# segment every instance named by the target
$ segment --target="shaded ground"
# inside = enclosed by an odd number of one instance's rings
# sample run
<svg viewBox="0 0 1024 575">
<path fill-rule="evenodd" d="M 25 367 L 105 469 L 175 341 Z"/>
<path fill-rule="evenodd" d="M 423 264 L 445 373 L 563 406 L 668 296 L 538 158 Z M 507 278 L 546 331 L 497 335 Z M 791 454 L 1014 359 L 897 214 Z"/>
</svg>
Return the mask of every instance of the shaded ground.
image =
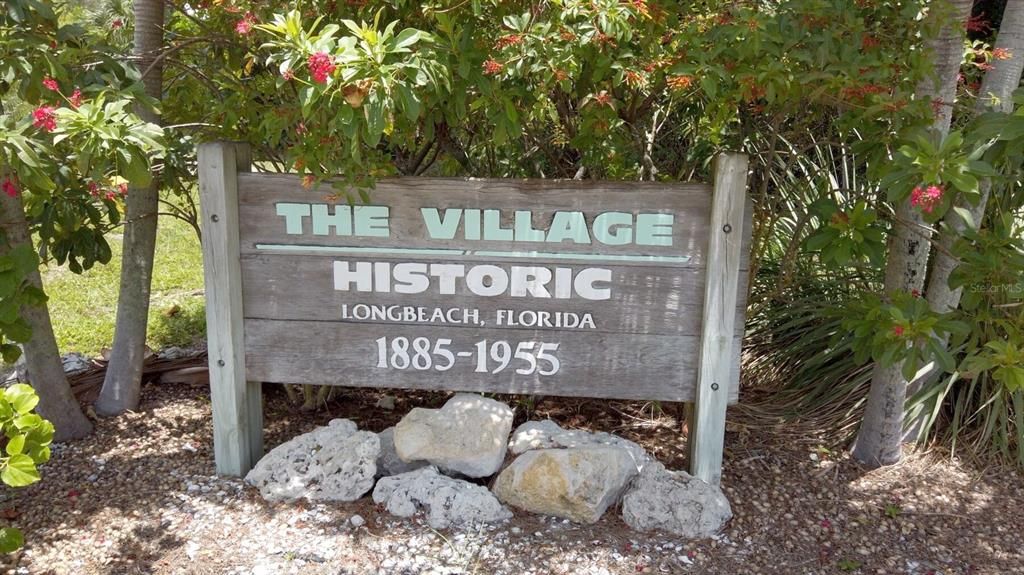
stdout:
<svg viewBox="0 0 1024 575">
<path fill-rule="evenodd" d="M 268 505 L 239 481 L 214 477 L 208 389 L 178 385 L 150 385 L 145 389 L 140 413 L 100 422 L 93 437 L 55 449 L 54 460 L 43 468 L 43 482 L 29 488 L 6 492 L 0 515 L 25 531 L 28 547 L 7 560 L 8 572 L 71 574 L 110 573 L 184 573 L 441 574 L 760 573 L 771 574 L 854 573 L 967 574 L 1024 573 L 1024 481 L 1015 471 L 984 469 L 925 454 L 914 455 L 897 467 L 866 473 L 842 455 L 833 456 L 805 436 L 759 424 L 743 408 L 731 410 L 723 484 L 736 515 L 718 540 L 684 541 L 660 534 L 640 534 L 630 531 L 612 509 L 594 526 L 579 526 L 518 512 L 511 523 L 487 530 L 457 533 L 434 531 L 423 522 L 398 520 L 378 511 L 368 498 L 348 505 Z M 512 400 L 518 419 L 551 417 L 564 426 L 612 431 L 638 442 L 674 469 L 684 464 L 684 446 L 674 406 L 665 413 L 652 403 L 552 399 L 529 402 Z M 344 389 L 321 413 L 311 415 L 294 412 L 279 389 L 266 387 L 268 448 L 335 417 L 350 417 L 365 429 L 381 431 L 414 406 L 441 406 L 446 394 L 398 393 L 394 412 L 374 407 L 380 392 Z M 353 527 L 354 514 L 365 520 L 365 526 Z"/>
</svg>

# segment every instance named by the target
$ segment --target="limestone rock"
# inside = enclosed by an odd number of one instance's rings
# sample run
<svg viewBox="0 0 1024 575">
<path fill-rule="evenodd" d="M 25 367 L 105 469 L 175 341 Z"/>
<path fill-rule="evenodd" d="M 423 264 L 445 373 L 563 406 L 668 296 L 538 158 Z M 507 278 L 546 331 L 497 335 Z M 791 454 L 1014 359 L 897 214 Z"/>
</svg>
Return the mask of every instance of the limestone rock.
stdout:
<svg viewBox="0 0 1024 575">
<path fill-rule="evenodd" d="M 560 517 L 583 523 L 595 523 L 611 504 L 617 501 L 630 481 L 638 474 L 632 454 L 626 449 L 616 446 L 589 445 L 575 448 L 530 450 L 521 455 L 497 477 L 493 487 L 494 494 L 504 503 L 536 513 Z"/>
<path fill-rule="evenodd" d="M 446 471 L 459 473 L 469 477 L 487 477 L 498 471 L 504 459 L 505 449 L 513 419 L 513 410 L 503 403 L 474 394 L 457 394 L 440 409 L 415 408 L 398 423 L 394 431 L 394 441 L 398 457 L 405 461 L 425 460 Z"/>
<path fill-rule="evenodd" d="M 395 448 L 394 439 L 394 427 L 390 427 L 377 434 L 380 440 L 380 452 L 377 458 L 376 464 L 377 468 L 377 476 L 382 477 L 400 474 L 415 470 L 430 465 L 424 461 L 417 461 L 407 462 L 402 460 L 398 455 Z"/>
<path fill-rule="evenodd" d="M 326 426 L 296 437 L 278 446 L 265 455 L 246 476 L 246 482 L 258 488 L 262 496 L 269 501 L 290 501 L 304 498 L 313 501 L 352 501 L 361 497 L 373 487 L 380 441 L 376 433 L 357 430 L 355 423 L 346 419 L 335 419 Z"/>
<path fill-rule="evenodd" d="M 623 496 L 622 515 L 626 523 L 634 529 L 642 531 L 658 529 L 686 538 L 702 538 L 711 536 L 718 532 L 732 516 L 730 504 L 720 488 L 708 484 L 684 472 L 667 471 L 661 463 L 653 463 L 645 468 Z"/>
<path fill-rule="evenodd" d="M 429 525 L 436 529 L 470 526 L 474 524 L 499 522 L 513 517 L 511 511 L 502 505 L 495 496 L 483 486 L 441 475 L 435 467 L 429 466 L 410 472 L 380 479 L 373 492 L 374 503 L 383 504 L 390 513 L 402 517 L 410 517 L 420 510 L 426 511 Z"/>
<path fill-rule="evenodd" d="M 629 452 L 633 459 L 638 471 L 647 463 L 654 460 L 642 447 L 634 442 L 606 432 L 591 432 L 580 430 L 566 430 L 550 419 L 541 421 L 529 421 L 522 424 L 515 430 L 509 442 L 509 450 L 514 454 L 520 454 L 530 450 L 556 448 L 569 448 L 589 446 L 611 446 L 623 448 Z"/>
</svg>

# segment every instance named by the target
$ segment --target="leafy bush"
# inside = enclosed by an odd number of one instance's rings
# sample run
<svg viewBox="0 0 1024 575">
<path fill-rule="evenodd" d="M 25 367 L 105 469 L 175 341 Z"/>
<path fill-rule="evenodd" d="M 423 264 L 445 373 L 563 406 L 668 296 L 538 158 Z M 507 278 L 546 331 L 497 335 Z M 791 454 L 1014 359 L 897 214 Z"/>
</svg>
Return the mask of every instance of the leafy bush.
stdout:
<svg viewBox="0 0 1024 575">
<path fill-rule="evenodd" d="M 5 441 L 4 448 L 4 455 L 0 455 L 0 481 L 11 487 L 23 487 L 39 481 L 40 477 L 37 466 L 50 460 L 50 444 L 54 435 L 54 427 L 50 422 L 32 412 L 40 400 L 31 386 L 16 383 L 0 392 L 0 423 Z M 17 528 L 5 527 L 0 529 L 0 552 L 7 553 L 20 548 L 24 541 L 23 536 Z"/>
</svg>

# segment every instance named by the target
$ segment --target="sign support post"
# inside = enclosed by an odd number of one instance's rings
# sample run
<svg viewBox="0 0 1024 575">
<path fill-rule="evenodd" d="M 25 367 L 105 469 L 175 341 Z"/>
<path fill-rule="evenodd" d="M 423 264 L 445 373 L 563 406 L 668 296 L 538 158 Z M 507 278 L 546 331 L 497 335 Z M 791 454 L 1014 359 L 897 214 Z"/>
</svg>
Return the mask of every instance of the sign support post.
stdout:
<svg viewBox="0 0 1024 575">
<path fill-rule="evenodd" d="M 709 233 L 703 316 L 699 361 L 699 372 L 689 438 L 691 474 L 712 485 L 720 484 L 729 383 L 732 379 L 732 370 L 740 367 L 732 365 L 737 297 L 742 250 L 748 157 L 742 154 L 721 154 L 716 161 L 714 175 L 712 208 Z"/>
<path fill-rule="evenodd" d="M 214 448 L 217 474 L 238 476 L 246 474 L 263 455 L 263 421 L 261 383 L 246 381 L 244 343 L 238 204 L 238 171 L 250 171 L 250 153 L 248 145 L 225 142 L 200 144 L 198 151 L 198 167 L 200 187 L 202 243 L 208 336 L 208 353 L 214 433 Z"/>
</svg>

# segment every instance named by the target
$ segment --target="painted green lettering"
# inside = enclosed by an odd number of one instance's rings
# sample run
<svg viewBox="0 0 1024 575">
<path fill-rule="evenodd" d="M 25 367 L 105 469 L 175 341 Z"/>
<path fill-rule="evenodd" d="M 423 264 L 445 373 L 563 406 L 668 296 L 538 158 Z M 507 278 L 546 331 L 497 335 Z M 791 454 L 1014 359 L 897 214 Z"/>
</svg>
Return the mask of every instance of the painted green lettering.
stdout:
<svg viewBox="0 0 1024 575">
<path fill-rule="evenodd" d="M 513 241 L 514 237 L 513 230 L 502 228 L 500 224 L 501 211 L 494 209 L 483 211 L 483 239 L 491 241 Z"/>
<path fill-rule="evenodd" d="M 595 239 L 600 242 L 607 245 L 628 245 L 632 240 L 632 229 L 631 227 L 633 220 L 632 214 L 621 212 L 604 212 L 595 217 L 593 234 Z"/>
<path fill-rule="evenodd" d="M 389 208 L 386 206 L 362 206 L 355 206 L 353 212 L 355 234 L 359 236 L 374 237 L 390 237 L 389 222 Z"/>
<path fill-rule="evenodd" d="M 332 226 L 335 230 L 335 235 L 348 236 L 352 234 L 351 215 L 351 208 L 348 206 L 334 206 L 334 214 L 330 213 L 330 206 L 327 204 L 313 204 L 311 212 L 312 226 L 312 233 L 315 235 L 329 235 L 329 231 Z"/>
<path fill-rule="evenodd" d="M 303 218 L 310 216 L 310 205 L 302 203 L 278 203 L 276 206 L 276 214 L 285 218 L 286 233 L 290 235 L 301 235 L 303 232 Z"/>
<path fill-rule="evenodd" d="M 568 240 L 574 243 L 581 244 L 591 244 L 591 239 L 583 212 L 573 211 L 566 212 L 556 212 L 553 216 L 546 241 L 553 243 L 560 243 Z"/>
<path fill-rule="evenodd" d="M 421 208 L 421 214 L 429 235 L 433 239 L 438 239 L 449 240 L 454 239 L 459 223 L 462 217 L 462 209 L 445 209 L 443 219 L 440 215 L 440 211 L 436 208 Z"/>
<path fill-rule="evenodd" d="M 636 243 L 640 245 L 663 246 L 671 246 L 673 242 L 672 236 L 673 234 L 674 214 L 648 213 L 644 213 L 637 216 L 636 235 Z"/>
<path fill-rule="evenodd" d="M 516 210 L 514 217 L 514 235 L 515 241 L 534 242 L 541 242 L 545 241 L 545 237 L 544 232 L 534 229 L 532 225 L 532 213 L 527 210 Z"/>
</svg>

